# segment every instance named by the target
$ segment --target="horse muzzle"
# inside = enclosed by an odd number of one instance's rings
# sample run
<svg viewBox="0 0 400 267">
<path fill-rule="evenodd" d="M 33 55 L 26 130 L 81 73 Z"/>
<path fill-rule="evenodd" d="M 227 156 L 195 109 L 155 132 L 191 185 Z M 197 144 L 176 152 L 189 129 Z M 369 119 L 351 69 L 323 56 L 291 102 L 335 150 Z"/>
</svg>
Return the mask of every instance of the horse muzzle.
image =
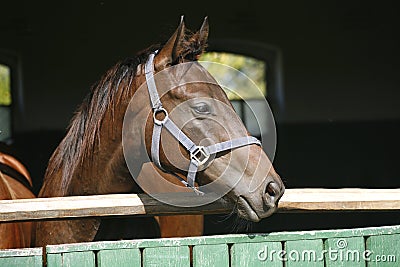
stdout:
<svg viewBox="0 0 400 267">
<path fill-rule="evenodd" d="M 239 195 L 237 199 L 236 206 L 238 216 L 249 221 L 258 222 L 262 219 L 270 216 L 277 210 L 279 201 L 284 193 L 285 189 L 283 183 L 279 182 L 275 182 L 273 178 L 268 177 L 260 191 L 246 194 Z"/>
</svg>

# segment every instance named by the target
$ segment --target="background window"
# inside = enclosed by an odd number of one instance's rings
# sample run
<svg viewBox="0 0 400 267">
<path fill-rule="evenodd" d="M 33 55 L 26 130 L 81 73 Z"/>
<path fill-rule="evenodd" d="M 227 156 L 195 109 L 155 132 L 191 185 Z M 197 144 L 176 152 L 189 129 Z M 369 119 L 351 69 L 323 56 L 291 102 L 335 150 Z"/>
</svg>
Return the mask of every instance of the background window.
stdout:
<svg viewBox="0 0 400 267">
<path fill-rule="evenodd" d="M 11 91 L 11 77 L 10 68 L 6 65 L 0 63 L 0 132 L 0 141 L 5 141 L 11 138 L 11 106 L 12 102 Z"/>
<path fill-rule="evenodd" d="M 265 98 L 267 92 L 266 75 L 266 64 L 263 60 L 259 60 L 255 58 L 238 54 L 223 52 L 205 52 L 199 60 L 219 63 L 230 66 L 244 74 L 252 80 L 260 90 L 262 94 L 261 98 Z M 228 90 L 226 92 L 230 100 L 240 100 L 259 99 L 261 94 L 251 94 L 255 92 L 253 91 L 246 90 L 248 79 L 243 75 L 239 75 L 239 73 L 229 72 L 227 68 L 221 68 L 217 65 L 210 65 L 205 68 L 213 75 L 221 79 L 223 84 L 230 88 L 238 88 L 235 92 Z M 236 74 L 233 78 L 232 74 Z"/>
<path fill-rule="evenodd" d="M 229 99 L 250 133 L 254 136 L 261 137 L 267 129 L 268 120 L 263 116 L 259 116 L 257 121 L 255 115 L 260 114 L 265 114 L 265 100 L 267 96 L 266 62 L 252 57 L 239 54 L 224 52 L 206 52 L 201 56 L 200 61 L 220 63 L 231 67 L 239 71 L 233 71 L 228 68 L 222 68 L 217 64 L 210 64 L 202 63 L 205 68 L 210 72 L 223 87 Z M 254 90 L 254 85 L 251 83 L 254 82 L 258 90 Z M 249 87 L 253 87 L 253 90 L 249 90 Z"/>
</svg>

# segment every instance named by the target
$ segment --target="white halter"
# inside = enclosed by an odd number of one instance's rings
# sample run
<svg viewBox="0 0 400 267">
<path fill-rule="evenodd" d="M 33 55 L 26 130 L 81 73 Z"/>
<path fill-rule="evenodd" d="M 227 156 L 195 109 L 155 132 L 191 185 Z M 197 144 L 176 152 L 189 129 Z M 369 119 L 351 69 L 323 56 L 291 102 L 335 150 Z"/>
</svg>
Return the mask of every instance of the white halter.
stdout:
<svg viewBox="0 0 400 267">
<path fill-rule="evenodd" d="M 156 166 L 162 170 L 165 171 L 160 162 L 159 155 L 159 147 L 161 139 L 161 131 L 164 126 L 186 149 L 190 154 L 190 162 L 186 181 L 177 175 L 175 175 L 184 185 L 191 188 L 198 194 L 204 194 L 195 187 L 195 178 L 199 167 L 206 163 L 210 156 L 216 153 L 252 144 L 255 144 L 261 146 L 261 142 L 257 138 L 250 136 L 246 136 L 204 147 L 205 146 L 198 146 L 190 140 L 190 138 L 183 133 L 169 117 L 167 111 L 163 108 L 157 89 L 154 78 L 154 68 L 153 61 L 157 51 L 151 54 L 150 54 L 145 66 L 145 72 L 147 85 L 152 107 L 154 124 L 152 138 L 151 153 L 152 159 Z M 161 121 L 156 118 L 158 113 L 163 113 L 165 117 Z"/>
</svg>

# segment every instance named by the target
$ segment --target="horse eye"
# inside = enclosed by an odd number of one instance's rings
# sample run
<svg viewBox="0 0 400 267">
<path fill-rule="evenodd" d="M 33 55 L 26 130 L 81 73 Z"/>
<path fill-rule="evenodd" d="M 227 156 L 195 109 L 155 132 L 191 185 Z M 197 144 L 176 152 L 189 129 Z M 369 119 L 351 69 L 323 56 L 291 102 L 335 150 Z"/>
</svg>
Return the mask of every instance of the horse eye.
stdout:
<svg viewBox="0 0 400 267">
<path fill-rule="evenodd" d="M 205 103 L 201 103 L 197 105 L 192 108 L 198 113 L 201 114 L 209 114 L 211 113 L 209 105 L 208 105 Z"/>
</svg>

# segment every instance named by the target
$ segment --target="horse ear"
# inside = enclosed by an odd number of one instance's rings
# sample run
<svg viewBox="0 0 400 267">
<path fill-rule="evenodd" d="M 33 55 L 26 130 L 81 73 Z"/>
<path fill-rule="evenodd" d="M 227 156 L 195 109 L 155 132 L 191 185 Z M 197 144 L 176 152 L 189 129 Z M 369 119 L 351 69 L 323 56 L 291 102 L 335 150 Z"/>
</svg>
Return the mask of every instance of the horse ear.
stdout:
<svg viewBox="0 0 400 267">
<path fill-rule="evenodd" d="M 202 25 L 199 31 L 199 40 L 200 46 L 204 49 L 206 47 L 208 38 L 209 30 L 209 28 L 208 17 L 205 17 Z"/>
<path fill-rule="evenodd" d="M 208 39 L 209 29 L 208 19 L 206 16 L 201 27 L 199 31 L 194 34 L 189 38 L 188 43 L 190 44 L 190 48 L 183 57 L 189 60 L 198 60 L 206 48 Z"/>
<path fill-rule="evenodd" d="M 179 55 L 178 53 L 179 48 L 181 45 L 185 40 L 185 27 L 184 23 L 183 16 L 181 16 L 181 20 L 179 25 L 175 32 L 170 38 L 160 51 L 159 51 L 154 60 L 155 69 L 157 70 L 161 70 L 176 61 Z"/>
</svg>

